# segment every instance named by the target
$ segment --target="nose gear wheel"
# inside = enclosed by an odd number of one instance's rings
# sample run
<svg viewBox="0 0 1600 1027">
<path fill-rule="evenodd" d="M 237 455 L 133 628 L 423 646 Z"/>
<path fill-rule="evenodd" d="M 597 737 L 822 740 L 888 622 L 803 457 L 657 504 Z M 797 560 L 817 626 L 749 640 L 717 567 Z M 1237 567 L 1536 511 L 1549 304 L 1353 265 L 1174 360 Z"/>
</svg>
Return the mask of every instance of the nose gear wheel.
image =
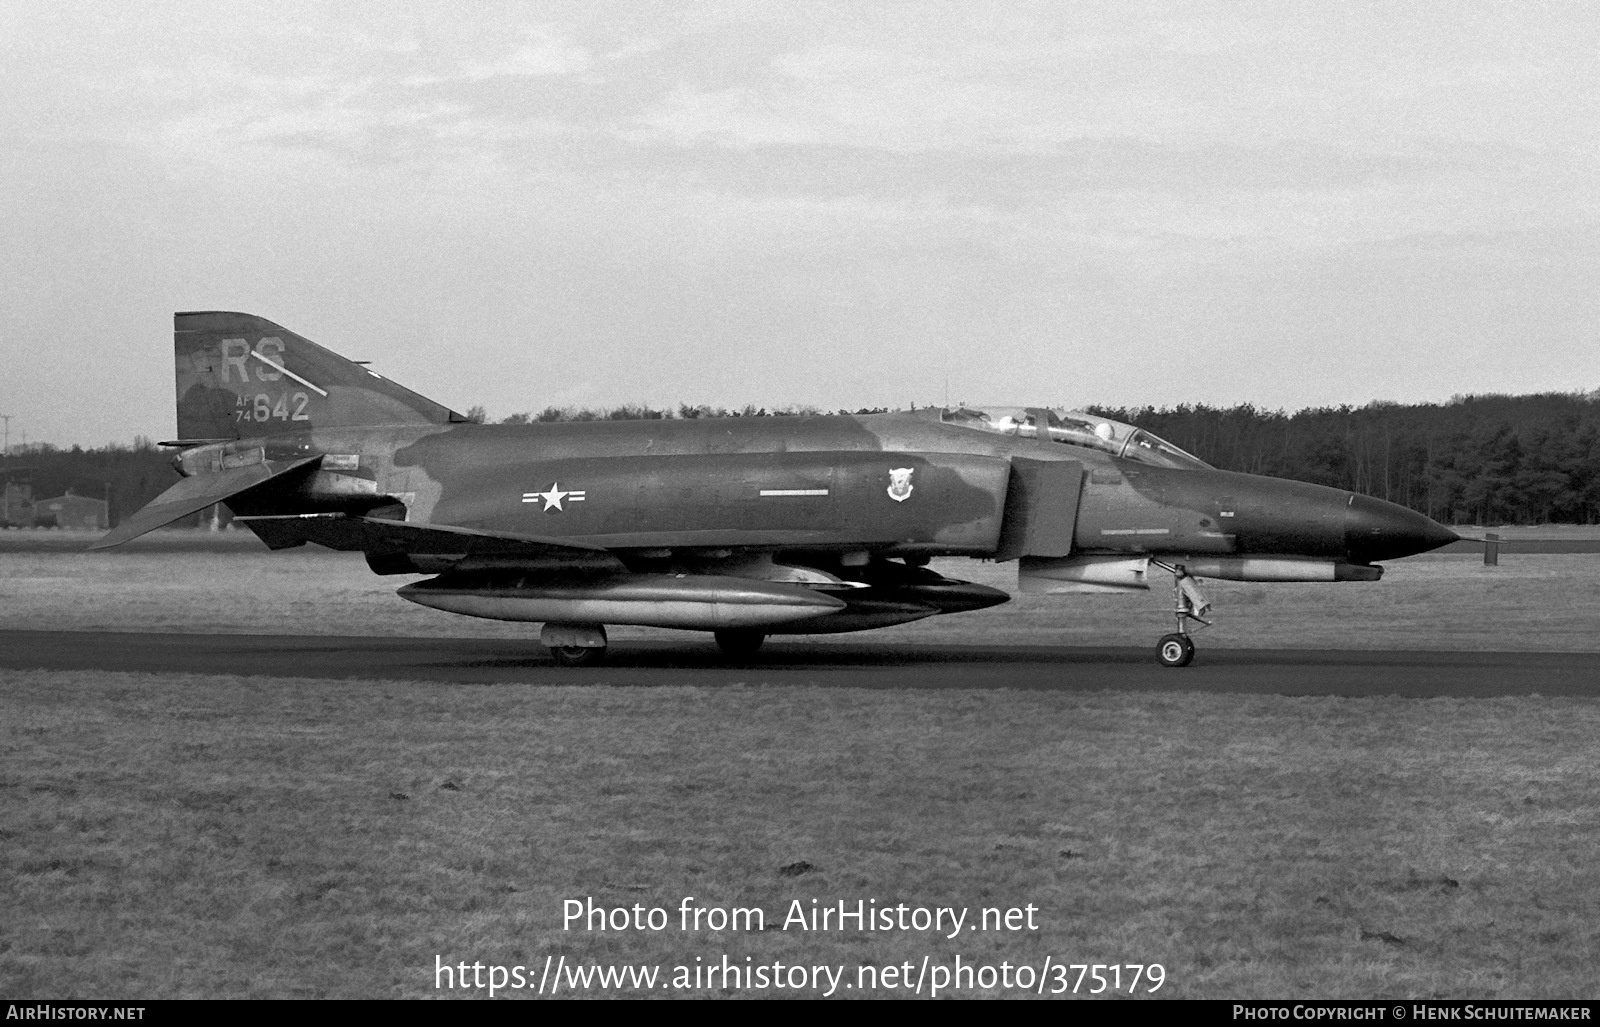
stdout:
<svg viewBox="0 0 1600 1027">
<path fill-rule="evenodd" d="M 1171 633 L 1161 637 L 1157 648 L 1158 658 L 1162 665 L 1169 667 L 1186 667 L 1193 659 L 1196 648 L 1190 636 L 1183 634 Z"/>
<path fill-rule="evenodd" d="M 1158 660 L 1166 667 L 1181 667 L 1189 665 L 1194 658 L 1196 647 L 1189 635 L 1189 622 L 1194 622 L 1205 628 L 1212 623 L 1204 618 L 1213 606 L 1198 586 L 1197 580 L 1188 573 L 1182 564 L 1170 564 L 1153 559 L 1149 563 L 1173 575 L 1175 632 L 1165 635 L 1159 640 L 1157 650 Z"/>
</svg>

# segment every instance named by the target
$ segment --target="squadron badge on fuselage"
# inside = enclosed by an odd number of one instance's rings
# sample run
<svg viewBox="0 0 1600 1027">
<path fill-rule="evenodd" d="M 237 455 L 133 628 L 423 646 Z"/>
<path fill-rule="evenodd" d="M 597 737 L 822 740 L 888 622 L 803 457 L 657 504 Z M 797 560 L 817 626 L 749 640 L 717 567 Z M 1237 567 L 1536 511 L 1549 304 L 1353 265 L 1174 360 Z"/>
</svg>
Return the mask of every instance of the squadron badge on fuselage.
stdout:
<svg viewBox="0 0 1600 1027">
<path fill-rule="evenodd" d="M 891 483 L 886 491 L 890 498 L 897 502 L 904 502 L 911 494 L 914 489 L 910 479 L 915 468 L 896 468 L 890 470 Z"/>
</svg>

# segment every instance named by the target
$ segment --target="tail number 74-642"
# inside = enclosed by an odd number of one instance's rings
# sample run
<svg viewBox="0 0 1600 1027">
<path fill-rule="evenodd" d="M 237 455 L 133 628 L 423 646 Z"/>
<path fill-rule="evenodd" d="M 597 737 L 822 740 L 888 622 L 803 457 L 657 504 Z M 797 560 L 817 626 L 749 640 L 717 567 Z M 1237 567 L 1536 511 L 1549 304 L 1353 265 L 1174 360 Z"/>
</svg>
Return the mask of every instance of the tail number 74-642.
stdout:
<svg viewBox="0 0 1600 1027">
<path fill-rule="evenodd" d="M 264 422 L 274 419 L 285 421 L 308 421 L 310 416 L 305 412 L 310 398 L 303 390 L 290 393 L 280 393 L 275 396 L 265 393 L 251 395 L 238 395 L 236 403 L 236 422 Z"/>
</svg>

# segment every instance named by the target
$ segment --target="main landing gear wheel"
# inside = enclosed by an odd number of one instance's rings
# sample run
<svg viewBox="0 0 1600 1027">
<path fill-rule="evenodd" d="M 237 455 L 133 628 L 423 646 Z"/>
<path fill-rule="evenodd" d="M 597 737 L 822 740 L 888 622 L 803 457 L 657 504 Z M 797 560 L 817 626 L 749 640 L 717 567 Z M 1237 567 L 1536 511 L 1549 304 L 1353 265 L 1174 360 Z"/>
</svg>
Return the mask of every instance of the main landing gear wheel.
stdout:
<svg viewBox="0 0 1600 1027">
<path fill-rule="evenodd" d="M 754 655 L 762 646 L 767 636 L 762 631 L 730 629 L 714 631 L 715 641 L 721 650 L 729 656 L 746 657 Z"/>
<path fill-rule="evenodd" d="M 557 666 L 566 667 L 589 667 L 597 665 L 604 661 L 608 642 L 604 626 L 600 624 L 566 623 L 546 623 L 541 630 L 541 641 L 550 651 Z"/>
<path fill-rule="evenodd" d="M 1188 665 L 1195 655 L 1196 647 L 1187 634 L 1170 633 L 1162 637 L 1158 643 L 1158 658 L 1162 665 L 1169 667 L 1183 667 Z"/>
<path fill-rule="evenodd" d="M 589 667 L 598 665 L 604 661 L 606 649 L 602 647 L 563 646 L 551 647 L 550 651 L 557 665 L 565 667 Z"/>
</svg>

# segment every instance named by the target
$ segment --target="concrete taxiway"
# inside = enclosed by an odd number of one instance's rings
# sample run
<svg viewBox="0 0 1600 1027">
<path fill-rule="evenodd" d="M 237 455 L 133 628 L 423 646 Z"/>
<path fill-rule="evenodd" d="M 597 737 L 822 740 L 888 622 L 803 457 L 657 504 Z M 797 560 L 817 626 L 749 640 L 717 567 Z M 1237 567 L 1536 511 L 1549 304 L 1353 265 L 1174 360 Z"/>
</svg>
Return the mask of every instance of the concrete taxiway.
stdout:
<svg viewBox="0 0 1600 1027">
<path fill-rule="evenodd" d="M 974 647 L 777 640 L 753 659 L 729 660 L 706 641 L 686 637 L 682 643 L 628 642 L 613 644 L 604 667 L 579 669 L 556 668 L 546 650 L 532 642 L 478 639 L 98 632 L 0 631 L 0 668 L 125 671 L 151 673 L 413 681 L 469 685 L 739 686 L 746 685 L 896 688 L 1008 688 L 1060 690 L 1209 691 L 1287 695 L 1462 697 L 1530 695 L 1600 696 L 1600 653 L 1320 650 L 1202 648 L 1191 667 L 1170 670 L 1155 663 L 1154 648 Z"/>
</svg>

